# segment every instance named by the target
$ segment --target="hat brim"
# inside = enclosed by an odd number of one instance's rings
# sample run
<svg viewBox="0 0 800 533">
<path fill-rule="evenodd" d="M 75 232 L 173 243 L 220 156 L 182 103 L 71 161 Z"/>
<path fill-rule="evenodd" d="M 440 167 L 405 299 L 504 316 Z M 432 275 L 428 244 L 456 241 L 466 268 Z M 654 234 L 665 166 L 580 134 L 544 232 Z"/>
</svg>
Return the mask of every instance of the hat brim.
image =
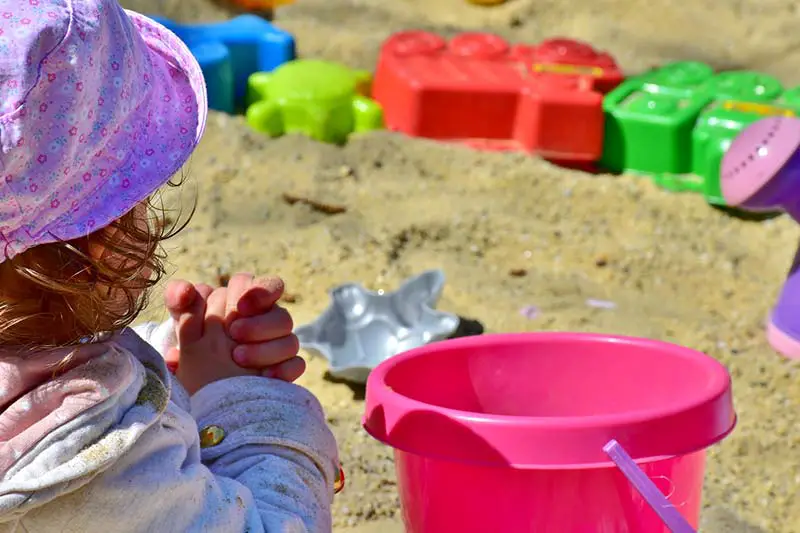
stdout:
<svg viewBox="0 0 800 533">
<path fill-rule="evenodd" d="M 204 131 L 208 112 L 207 91 L 201 68 L 185 44 L 171 31 L 149 18 L 137 13 L 125 11 L 144 42 L 151 57 L 152 70 L 149 78 L 150 88 L 147 100 L 142 104 L 129 123 L 122 126 L 136 130 L 136 141 L 125 147 L 128 153 L 123 164 L 109 171 L 109 176 L 80 207 L 47 228 L 46 235 L 41 235 L 36 245 L 58 240 L 65 241 L 85 236 L 110 224 L 131 210 L 168 182 L 186 163 L 200 141 Z"/>
<path fill-rule="evenodd" d="M 181 40 L 170 30 L 152 19 L 133 11 L 124 10 L 138 30 L 141 36 L 151 51 L 159 54 L 184 74 L 194 97 L 196 106 L 198 112 L 195 144 L 199 142 L 204 132 L 208 111 L 207 88 L 201 68 L 185 43 Z"/>
</svg>

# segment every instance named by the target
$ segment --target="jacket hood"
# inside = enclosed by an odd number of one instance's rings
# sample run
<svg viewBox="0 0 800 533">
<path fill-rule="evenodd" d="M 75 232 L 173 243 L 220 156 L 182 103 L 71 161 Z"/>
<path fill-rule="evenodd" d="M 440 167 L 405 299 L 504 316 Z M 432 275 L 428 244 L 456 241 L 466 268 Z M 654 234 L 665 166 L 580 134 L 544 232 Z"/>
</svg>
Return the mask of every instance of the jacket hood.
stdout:
<svg viewBox="0 0 800 533">
<path fill-rule="evenodd" d="M 170 396 L 170 379 L 164 361 L 156 351 L 132 331 L 127 330 L 103 342 L 83 345 L 73 348 L 34 353 L 0 351 L 0 522 L 6 522 L 65 493 L 75 490 L 109 467 L 135 443 L 137 437 L 152 424 L 166 407 Z"/>
</svg>

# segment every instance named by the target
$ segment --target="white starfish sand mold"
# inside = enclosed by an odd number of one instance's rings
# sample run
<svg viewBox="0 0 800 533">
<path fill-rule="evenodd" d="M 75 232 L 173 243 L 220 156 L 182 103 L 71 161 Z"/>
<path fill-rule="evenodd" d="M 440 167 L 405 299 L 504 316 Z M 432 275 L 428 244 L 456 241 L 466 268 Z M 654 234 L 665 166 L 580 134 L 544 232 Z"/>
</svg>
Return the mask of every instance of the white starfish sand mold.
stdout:
<svg viewBox="0 0 800 533">
<path fill-rule="evenodd" d="M 295 333 L 304 349 L 320 355 L 329 361 L 329 372 L 333 377 L 356 383 L 365 383 L 369 372 L 383 361 L 397 354 L 432 342 L 450 337 L 458 328 L 459 319 L 456 315 L 434 309 L 444 288 L 445 276 L 441 270 L 429 270 L 404 281 L 395 292 L 376 292 L 368 290 L 356 283 L 349 283 L 338 286 L 330 291 L 331 303 L 317 319 L 310 323 L 296 328 Z"/>
</svg>

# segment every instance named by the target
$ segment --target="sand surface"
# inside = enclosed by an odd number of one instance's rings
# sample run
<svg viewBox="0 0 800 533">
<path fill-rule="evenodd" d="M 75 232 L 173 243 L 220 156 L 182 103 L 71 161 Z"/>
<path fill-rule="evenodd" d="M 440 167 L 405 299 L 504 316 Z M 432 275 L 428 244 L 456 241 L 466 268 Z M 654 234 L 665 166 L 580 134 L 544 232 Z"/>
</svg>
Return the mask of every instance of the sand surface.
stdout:
<svg viewBox="0 0 800 533">
<path fill-rule="evenodd" d="M 487 154 L 386 133 L 356 137 L 343 149 L 292 136 L 270 141 L 250 131 L 241 119 L 212 113 L 204 141 L 189 166 L 189 187 L 199 194 L 199 209 L 189 229 L 170 244 L 176 273 L 194 280 L 215 281 L 220 273 L 243 270 L 282 274 L 296 303 L 287 304 L 299 325 L 312 319 L 328 304 L 326 290 L 345 281 L 358 281 L 371 288 L 391 289 L 406 277 L 427 268 L 442 268 L 449 278 L 440 308 L 480 321 L 489 332 L 555 330 L 602 331 L 666 339 L 708 352 L 731 368 L 740 423 L 734 434 L 711 452 L 706 487 L 706 531 L 800 533 L 800 366 L 777 357 L 765 342 L 761 325 L 780 287 L 798 239 L 796 224 L 784 217 L 764 222 L 745 222 L 708 207 L 699 196 L 668 194 L 635 177 L 592 176 L 558 168 L 536 159 L 512 154 Z M 459 0 L 301 0 L 277 14 L 276 23 L 297 35 L 300 54 L 341 61 L 354 67 L 372 68 L 382 39 L 395 30 L 424 27 L 447 33 L 470 29 L 492 30 L 514 41 L 534 42 L 555 34 L 584 39 L 612 52 L 629 73 L 678 58 L 702 60 L 721 68 L 753 68 L 779 76 L 786 84 L 800 84 L 800 14 L 792 0 L 573 0 L 513 0 L 498 8 L 477 8 Z M 370 439 L 358 426 L 364 404 L 349 387 L 323 380 L 325 364 L 314 359 L 303 382 L 321 398 L 338 437 L 349 485 L 335 502 L 336 532 L 400 532 L 391 453 Z M 188 20 L 215 20 L 231 15 L 222 7 L 197 0 L 127 0 L 126 7 Z M 348 207 L 346 213 L 330 216 L 281 200 L 285 191 Z M 587 307 L 590 298 L 615 302 L 614 310 Z M 532 304 L 542 312 L 532 320 L 519 311 Z M 511 269 L 525 269 L 524 277 L 509 276 Z"/>
</svg>

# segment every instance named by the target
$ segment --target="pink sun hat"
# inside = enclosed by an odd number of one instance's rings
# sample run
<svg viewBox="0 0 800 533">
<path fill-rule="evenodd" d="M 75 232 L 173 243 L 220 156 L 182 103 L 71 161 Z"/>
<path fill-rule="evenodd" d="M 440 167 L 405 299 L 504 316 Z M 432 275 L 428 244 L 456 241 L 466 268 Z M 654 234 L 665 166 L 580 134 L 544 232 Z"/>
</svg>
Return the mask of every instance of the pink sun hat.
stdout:
<svg viewBox="0 0 800 533">
<path fill-rule="evenodd" d="M 17 0 L 0 7 L 0 209 L 0 263 L 36 245 L 82 237 L 115 221 L 167 182 L 186 162 L 202 136 L 207 114 L 206 88 L 200 67 L 186 47 L 173 33 L 142 15 L 126 11 L 114 0 Z"/>
</svg>

